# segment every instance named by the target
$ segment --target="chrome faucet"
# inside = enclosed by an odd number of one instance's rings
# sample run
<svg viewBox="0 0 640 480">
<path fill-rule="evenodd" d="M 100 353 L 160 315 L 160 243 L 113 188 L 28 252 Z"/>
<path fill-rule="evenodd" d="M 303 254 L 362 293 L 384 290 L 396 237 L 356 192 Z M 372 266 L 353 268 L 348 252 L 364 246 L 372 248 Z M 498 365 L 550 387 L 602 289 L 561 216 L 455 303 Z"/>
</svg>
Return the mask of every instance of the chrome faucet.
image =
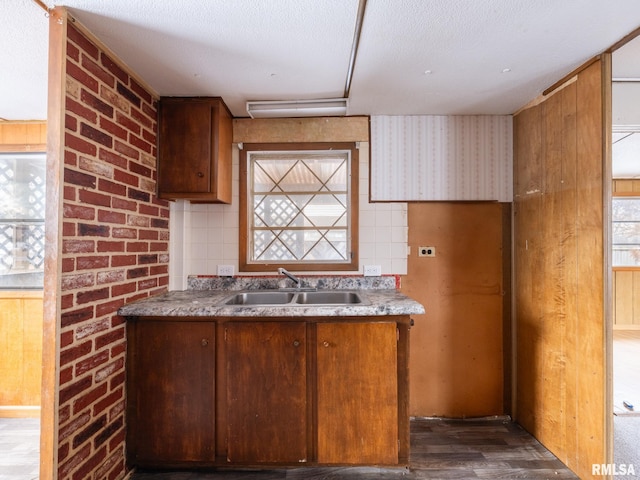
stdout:
<svg viewBox="0 0 640 480">
<path fill-rule="evenodd" d="M 278 268 L 278 273 L 284 275 L 294 282 L 296 284 L 296 288 L 299 289 L 301 288 L 301 280 L 294 275 L 290 273 L 290 272 L 283 268 Z"/>
</svg>

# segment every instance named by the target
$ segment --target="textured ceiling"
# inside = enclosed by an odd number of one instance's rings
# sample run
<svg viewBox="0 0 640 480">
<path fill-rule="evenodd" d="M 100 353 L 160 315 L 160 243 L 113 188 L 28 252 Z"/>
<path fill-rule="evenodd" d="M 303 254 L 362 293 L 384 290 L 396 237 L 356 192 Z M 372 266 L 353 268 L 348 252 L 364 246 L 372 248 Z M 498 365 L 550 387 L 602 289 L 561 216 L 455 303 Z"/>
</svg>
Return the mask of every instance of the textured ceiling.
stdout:
<svg viewBox="0 0 640 480">
<path fill-rule="evenodd" d="M 362 30 L 362 35 L 349 98 L 349 114 L 509 114 L 515 111 L 563 76 L 640 26 L 640 1 L 631 0 L 368 0 Z M 245 101 L 343 97 L 358 8 L 358 0 L 113 0 L 44 0 L 47 5 L 66 5 L 71 13 L 161 95 L 221 95 L 235 116 L 246 116 Z M 0 119 L 43 119 L 46 115 L 47 18 L 44 11 L 30 0 L 3 0 L 0 21 L 0 64 L 10 66 L 0 74 Z M 637 76 L 638 56 L 627 55 L 634 64 L 625 74 Z"/>
</svg>

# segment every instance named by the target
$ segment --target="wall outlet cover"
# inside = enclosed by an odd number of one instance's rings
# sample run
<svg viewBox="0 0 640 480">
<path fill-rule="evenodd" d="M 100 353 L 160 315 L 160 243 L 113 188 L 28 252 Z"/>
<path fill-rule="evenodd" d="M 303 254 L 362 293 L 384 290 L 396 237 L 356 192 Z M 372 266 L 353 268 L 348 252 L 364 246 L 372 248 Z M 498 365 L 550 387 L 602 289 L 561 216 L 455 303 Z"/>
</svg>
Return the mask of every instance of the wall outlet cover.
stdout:
<svg viewBox="0 0 640 480">
<path fill-rule="evenodd" d="M 233 265 L 218 265 L 217 268 L 217 275 L 223 277 L 229 277 L 234 275 L 235 270 Z"/>
<path fill-rule="evenodd" d="M 364 265 L 363 270 L 363 275 L 366 276 L 381 276 L 381 266 L 379 265 Z"/>
<path fill-rule="evenodd" d="M 421 257 L 435 257 L 436 255 L 435 247 L 427 246 L 422 246 L 418 247 L 418 256 Z"/>
</svg>

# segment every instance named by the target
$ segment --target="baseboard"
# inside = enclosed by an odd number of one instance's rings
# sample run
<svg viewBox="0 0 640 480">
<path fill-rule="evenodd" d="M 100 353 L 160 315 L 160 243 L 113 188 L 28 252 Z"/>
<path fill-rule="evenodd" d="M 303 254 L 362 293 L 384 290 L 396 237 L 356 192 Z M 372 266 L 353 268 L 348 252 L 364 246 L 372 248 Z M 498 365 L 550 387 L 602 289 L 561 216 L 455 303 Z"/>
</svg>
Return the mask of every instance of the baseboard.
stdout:
<svg viewBox="0 0 640 480">
<path fill-rule="evenodd" d="M 40 417 L 40 412 L 41 410 L 40 406 L 0 406 L 0 418 L 35 418 Z"/>
</svg>

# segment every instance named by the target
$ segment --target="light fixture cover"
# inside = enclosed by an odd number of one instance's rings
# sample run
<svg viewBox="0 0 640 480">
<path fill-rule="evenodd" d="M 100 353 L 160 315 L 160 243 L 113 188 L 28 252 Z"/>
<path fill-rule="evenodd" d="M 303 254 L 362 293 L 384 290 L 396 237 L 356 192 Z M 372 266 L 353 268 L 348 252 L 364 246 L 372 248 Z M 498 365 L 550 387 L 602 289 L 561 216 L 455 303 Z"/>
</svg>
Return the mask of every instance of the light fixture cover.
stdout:
<svg viewBox="0 0 640 480">
<path fill-rule="evenodd" d="M 342 116 L 346 115 L 347 105 L 347 98 L 334 98 L 332 99 L 303 100 L 253 101 L 246 102 L 247 112 L 251 118 L 273 118 L 296 117 L 333 116 Z"/>
</svg>

